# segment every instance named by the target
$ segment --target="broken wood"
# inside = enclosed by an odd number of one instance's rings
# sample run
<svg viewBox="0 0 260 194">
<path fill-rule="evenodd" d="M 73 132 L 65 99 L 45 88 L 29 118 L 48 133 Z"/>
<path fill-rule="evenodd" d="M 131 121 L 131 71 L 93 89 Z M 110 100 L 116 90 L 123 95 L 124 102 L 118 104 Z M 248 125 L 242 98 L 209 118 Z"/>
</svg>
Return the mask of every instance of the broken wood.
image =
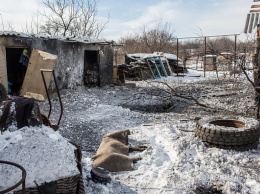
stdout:
<svg viewBox="0 0 260 194">
<path fill-rule="evenodd" d="M 35 94 L 31 97 L 34 97 L 39 96 L 40 98 L 39 100 L 45 99 L 47 95 L 44 87 L 44 83 L 43 83 L 40 69 L 48 69 L 53 70 L 57 61 L 57 56 L 52 54 L 35 49 L 33 49 L 30 57 L 28 66 L 23 83 L 20 95 L 25 96 L 29 94 Z M 47 88 L 49 88 L 51 82 L 52 76 L 52 74 L 46 74 L 46 80 Z"/>
</svg>

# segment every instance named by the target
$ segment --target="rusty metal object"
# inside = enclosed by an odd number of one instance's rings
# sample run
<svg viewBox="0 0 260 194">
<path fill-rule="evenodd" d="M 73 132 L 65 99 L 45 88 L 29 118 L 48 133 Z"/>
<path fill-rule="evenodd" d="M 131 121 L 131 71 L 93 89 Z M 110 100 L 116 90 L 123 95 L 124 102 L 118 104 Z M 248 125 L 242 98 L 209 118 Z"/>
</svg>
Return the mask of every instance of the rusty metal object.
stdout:
<svg viewBox="0 0 260 194">
<path fill-rule="evenodd" d="M 51 125 L 52 128 L 56 131 L 58 130 L 61 118 L 62 118 L 63 112 L 63 107 L 59 91 L 56 78 L 54 70 L 48 69 L 40 69 L 43 81 L 47 96 L 50 108 L 48 116 L 48 120 L 49 119 L 51 114 L 52 108 L 52 106 L 48 90 L 44 75 L 44 72 L 47 72 L 52 73 L 53 76 L 56 89 L 60 104 L 61 109 L 61 113 L 60 114 L 59 119 L 56 125 Z"/>
<path fill-rule="evenodd" d="M 5 161 L 0 160 L 0 164 L 5 164 L 14 166 L 20 169 L 21 169 L 22 173 L 22 177 L 20 181 L 11 187 L 2 191 L 0 191 L 0 194 L 3 194 L 8 192 L 11 191 L 16 188 L 20 185 L 22 184 L 22 193 L 24 194 L 25 192 L 25 188 L 26 174 L 26 170 L 21 166 L 20 165 L 13 162 Z"/>
</svg>

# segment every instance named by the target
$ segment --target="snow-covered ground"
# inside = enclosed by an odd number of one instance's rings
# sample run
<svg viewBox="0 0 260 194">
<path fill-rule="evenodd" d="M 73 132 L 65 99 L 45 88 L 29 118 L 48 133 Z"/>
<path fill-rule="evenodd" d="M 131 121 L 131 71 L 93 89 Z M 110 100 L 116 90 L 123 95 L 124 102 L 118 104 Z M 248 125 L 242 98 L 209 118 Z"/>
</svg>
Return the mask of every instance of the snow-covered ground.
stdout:
<svg viewBox="0 0 260 194">
<path fill-rule="evenodd" d="M 234 114 L 249 117 L 253 117 L 253 90 L 248 81 L 242 76 L 234 78 L 223 73 L 219 73 L 219 80 L 214 72 L 207 72 L 205 79 L 202 71 L 189 70 L 188 74 L 184 77 L 169 77 L 163 80 L 156 80 L 156 82 L 130 82 L 123 86 L 116 86 L 90 89 L 80 88 L 76 91 L 67 90 L 62 92 L 65 109 L 64 118 L 59 131 L 65 136 L 76 140 L 82 146 L 83 154 L 83 168 L 86 193 L 186 193 L 198 193 L 196 187 L 201 186 L 205 188 L 214 188 L 225 193 L 260 193 L 260 178 L 259 174 L 260 158 L 260 149 L 243 152 L 239 152 L 206 147 L 195 135 L 195 117 L 201 117 L 207 115 L 230 115 Z M 111 184 L 103 185 L 93 182 L 90 177 L 91 163 L 91 158 L 95 153 L 103 136 L 107 133 L 127 128 L 131 130 L 130 145 L 149 145 L 145 151 L 130 153 L 134 156 L 142 156 L 142 160 L 135 164 L 135 170 L 129 172 L 111 173 Z M 188 91 L 193 92 L 195 97 L 212 108 L 203 108 L 182 98 L 174 97 L 167 110 L 159 108 L 166 103 L 163 97 L 157 94 L 163 94 L 161 89 L 167 89 L 166 85 L 158 82 L 166 82 L 184 93 Z"/>
<path fill-rule="evenodd" d="M 248 81 L 242 76 L 234 78 L 221 73 L 218 80 L 215 73 L 207 73 L 205 79 L 202 71 L 189 70 L 185 77 L 169 77 L 163 80 L 130 82 L 123 86 L 109 86 L 101 88 L 79 88 L 75 90 L 62 90 L 61 94 L 64 107 L 64 112 L 59 131 L 63 136 L 76 142 L 80 145 L 83 153 L 83 176 L 86 194 L 99 193 L 113 193 L 117 194 L 126 193 L 205 193 L 207 188 L 211 190 L 215 189 L 224 193 L 260 193 L 260 146 L 254 150 L 243 152 L 213 148 L 207 148 L 195 135 L 195 118 L 210 115 L 238 115 L 248 117 L 253 117 L 254 92 Z M 132 152 L 130 156 L 140 156 L 143 158 L 134 165 L 134 171 L 111 173 L 112 182 L 106 185 L 93 182 L 90 177 L 91 159 L 105 134 L 122 129 L 131 129 L 130 145 L 148 145 L 147 149 L 142 152 Z M 169 93 L 170 89 L 164 82 L 168 84 L 179 94 L 192 96 L 207 107 L 198 106 L 194 102 Z M 52 95 L 54 111 L 51 119 L 54 124 L 57 120 L 59 113 L 59 103 L 56 95 Z M 48 104 L 44 102 L 41 106 L 42 112 L 48 112 Z M 204 188 L 201 192 L 195 187 Z"/>
</svg>

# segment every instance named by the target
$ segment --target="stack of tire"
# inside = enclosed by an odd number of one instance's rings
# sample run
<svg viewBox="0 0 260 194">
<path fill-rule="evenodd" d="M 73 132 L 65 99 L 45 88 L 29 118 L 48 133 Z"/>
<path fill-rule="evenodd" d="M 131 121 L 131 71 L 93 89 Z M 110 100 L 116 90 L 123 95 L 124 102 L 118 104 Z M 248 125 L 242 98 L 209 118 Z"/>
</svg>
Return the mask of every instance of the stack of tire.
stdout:
<svg viewBox="0 0 260 194">
<path fill-rule="evenodd" d="M 195 135 L 199 138 L 209 147 L 215 147 L 219 148 L 240 151 L 247 151 L 253 149 L 257 149 L 258 147 L 260 135 L 260 130 L 259 126 L 260 126 L 258 121 L 252 118 L 246 118 L 238 117 L 234 118 L 220 117 L 222 116 L 217 117 L 211 116 L 213 117 L 205 117 L 197 120 L 196 129 Z"/>
</svg>

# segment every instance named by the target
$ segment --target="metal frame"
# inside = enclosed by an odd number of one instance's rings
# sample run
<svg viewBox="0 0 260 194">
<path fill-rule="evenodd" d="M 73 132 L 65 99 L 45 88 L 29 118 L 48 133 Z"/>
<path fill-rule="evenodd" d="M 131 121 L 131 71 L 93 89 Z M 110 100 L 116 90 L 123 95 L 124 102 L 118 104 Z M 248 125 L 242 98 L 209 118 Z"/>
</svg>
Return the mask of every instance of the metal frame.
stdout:
<svg viewBox="0 0 260 194">
<path fill-rule="evenodd" d="M 48 90 L 44 75 L 44 72 L 47 72 L 52 73 L 54 80 L 55 85 L 57 92 L 60 104 L 61 110 L 61 111 L 57 125 L 53 125 L 51 126 L 55 131 L 58 130 L 58 129 L 60 122 L 61 119 L 63 114 L 63 107 L 59 91 L 57 84 L 57 82 L 54 70 L 48 69 L 40 69 L 43 81 L 47 96 L 50 108 L 48 116 L 48 120 L 49 119 L 51 114 L 52 108 L 52 106 Z"/>
<path fill-rule="evenodd" d="M 160 58 L 161 60 L 165 60 L 168 70 L 169 68 L 170 75 L 168 76 L 172 76 L 173 74 L 172 70 L 170 66 L 167 58 L 162 56 Z"/>
<path fill-rule="evenodd" d="M 14 166 L 20 169 L 21 169 L 22 173 L 22 177 L 20 181 L 14 185 L 9 188 L 2 191 L 0 191 L 0 194 L 3 194 L 13 190 L 14 189 L 18 187 L 18 186 L 22 184 L 22 193 L 25 194 L 25 188 L 26 174 L 26 170 L 21 166 L 20 165 L 13 162 L 5 161 L 0 160 L 0 164 L 5 164 Z"/>
<path fill-rule="evenodd" d="M 154 77 L 156 80 L 156 78 L 159 79 L 161 78 L 161 75 L 156 64 L 156 63 L 153 58 L 147 58 L 148 66 L 150 66 L 150 62 L 149 64 L 150 61 L 154 67 L 157 74 L 156 76 L 151 68 L 151 70 Z"/>
<path fill-rule="evenodd" d="M 193 37 L 186 37 L 176 38 L 177 43 L 176 47 L 177 51 L 177 77 L 178 75 L 178 67 L 179 51 L 179 40 L 182 39 L 197 39 L 201 38 L 202 39 L 203 37 L 204 41 L 204 56 L 206 56 L 207 52 L 207 38 L 213 38 L 222 37 L 226 37 L 233 36 L 235 38 L 234 49 L 235 47 L 234 56 L 234 78 L 235 76 L 236 63 L 237 51 L 237 36 L 240 34 L 228 34 L 224 35 L 217 35 L 209 36 Z M 203 65 L 204 77 L 206 77 L 206 69 L 205 64 L 206 60 L 205 58 L 207 57 L 204 57 L 204 63 Z"/>
<path fill-rule="evenodd" d="M 155 63 L 157 60 L 159 62 L 159 66 L 161 69 L 164 76 L 165 77 L 167 77 L 167 73 L 165 69 L 164 65 L 160 57 L 156 57 L 155 59 Z"/>
</svg>

